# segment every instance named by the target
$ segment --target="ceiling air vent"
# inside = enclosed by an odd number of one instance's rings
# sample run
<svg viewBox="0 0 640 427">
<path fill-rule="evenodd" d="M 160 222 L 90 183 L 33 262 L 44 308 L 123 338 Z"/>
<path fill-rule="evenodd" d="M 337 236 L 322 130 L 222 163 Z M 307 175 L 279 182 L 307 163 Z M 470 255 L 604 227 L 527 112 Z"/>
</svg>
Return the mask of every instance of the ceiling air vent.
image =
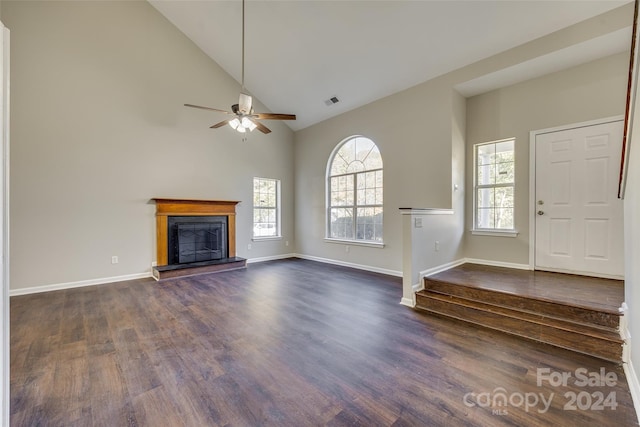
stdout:
<svg viewBox="0 0 640 427">
<path fill-rule="evenodd" d="M 324 101 L 324 103 L 328 106 L 334 105 L 335 104 L 339 102 L 339 100 L 338 98 L 334 96 L 329 99 Z"/>
</svg>

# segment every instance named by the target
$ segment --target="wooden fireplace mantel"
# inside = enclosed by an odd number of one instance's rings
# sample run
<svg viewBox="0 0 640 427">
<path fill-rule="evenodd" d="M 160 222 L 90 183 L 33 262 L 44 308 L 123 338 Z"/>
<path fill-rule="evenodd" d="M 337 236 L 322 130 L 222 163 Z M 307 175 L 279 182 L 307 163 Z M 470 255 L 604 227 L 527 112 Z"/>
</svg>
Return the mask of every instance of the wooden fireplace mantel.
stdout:
<svg viewBox="0 0 640 427">
<path fill-rule="evenodd" d="M 228 217 L 228 256 L 231 258 L 236 256 L 235 229 L 235 209 L 239 201 L 204 200 L 186 199 L 152 198 L 156 205 L 156 228 L 157 266 L 164 266 L 168 264 L 168 216 L 206 216 L 219 215 Z"/>
</svg>

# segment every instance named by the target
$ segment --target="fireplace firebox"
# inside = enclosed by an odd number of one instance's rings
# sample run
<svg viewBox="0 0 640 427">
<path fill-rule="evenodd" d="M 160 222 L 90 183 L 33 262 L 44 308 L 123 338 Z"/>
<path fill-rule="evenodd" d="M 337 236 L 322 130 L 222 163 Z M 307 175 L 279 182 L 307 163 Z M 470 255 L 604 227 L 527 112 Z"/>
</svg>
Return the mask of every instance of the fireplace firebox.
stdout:
<svg viewBox="0 0 640 427">
<path fill-rule="evenodd" d="M 204 261 L 217 260 L 228 257 L 227 246 L 227 216 L 212 216 L 190 217 L 173 216 L 168 219 L 169 234 L 168 239 L 168 254 L 169 264 L 180 264 Z"/>
</svg>

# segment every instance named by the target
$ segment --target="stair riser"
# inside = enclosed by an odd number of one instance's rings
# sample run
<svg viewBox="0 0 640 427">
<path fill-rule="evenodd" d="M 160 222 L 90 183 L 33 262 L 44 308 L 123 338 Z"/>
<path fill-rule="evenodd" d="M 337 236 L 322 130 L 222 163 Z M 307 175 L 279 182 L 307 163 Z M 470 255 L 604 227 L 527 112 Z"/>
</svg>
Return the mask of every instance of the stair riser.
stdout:
<svg viewBox="0 0 640 427">
<path fill-rule="evenodd" d="M 619 329 L 620 316 L 613 314 L 555 303 L 532 299 L 516 295 L 469 287 L 427 279 L 425 281 L 425 288 L 426 290 L 459 297 L 507 307 L 565 319 L 572 321 L 596 325 L 614 329 Z"/>
<path fill-rule="evenodd" d="M 462 320 L 503 332 L 519 336 L 612 361 L 618 362 L 622 361 L 622 345 L 603 339 L 563 330 L 559 330 L 552 327 L 481 310 L 431 298 L 417 294 L 417 308 Z"/>
</svg>

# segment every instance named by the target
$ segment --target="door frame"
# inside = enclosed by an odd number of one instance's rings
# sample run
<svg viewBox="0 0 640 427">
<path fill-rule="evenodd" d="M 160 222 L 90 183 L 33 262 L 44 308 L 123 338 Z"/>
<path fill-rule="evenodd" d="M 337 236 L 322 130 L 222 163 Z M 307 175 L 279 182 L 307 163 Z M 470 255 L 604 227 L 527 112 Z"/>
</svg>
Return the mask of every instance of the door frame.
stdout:
<svg viewBox="0 0 640 427">
<path fill-rule="evenodd" d="M 610 117 L 570 124 L 538 130 L 530 131 L 529 142 L 529 270 L 535 270 L 536 228 L 536 137 L 543 134 L 569 130 L 579 128 L 592 126 L 615 122 L 624 120 L 624 115 Z"/>
<path fill-rule="evenodd" d="M 0 418 L 0 425 L 9 425 L 10 399 L 10 360 L 9 293 L 9 140 L 10 134 L 9 129 L 10 87 L 9 83 L 10 77 L 10 32 L 0 21 L 0 282 L 1 286 L 0 303 L 2 320 L 0 323 L 3 327 L 0 332 L 2 344 L 2 353 L 0 357 L 0 399 L 1 403 Z"/>
</svg>

